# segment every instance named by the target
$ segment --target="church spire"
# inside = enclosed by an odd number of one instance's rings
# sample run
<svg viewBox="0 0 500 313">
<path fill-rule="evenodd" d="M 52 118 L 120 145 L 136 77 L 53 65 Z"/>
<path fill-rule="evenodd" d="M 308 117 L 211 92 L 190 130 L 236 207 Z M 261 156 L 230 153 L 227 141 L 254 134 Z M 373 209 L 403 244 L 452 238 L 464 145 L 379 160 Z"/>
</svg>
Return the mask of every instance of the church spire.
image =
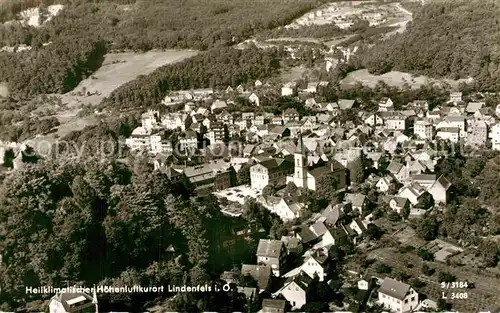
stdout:
<svg viewBox="0 0 500 313">
<path fill-rule="evenodd" d="M 301 133 L 299 136 L 299 137 L 297 146 L 295 150 L 295 151 L 296 154 L 300 153 L 301 155 L 306 156 L 306 147 L 303 142 L 303 138 Z"/>
</svg>

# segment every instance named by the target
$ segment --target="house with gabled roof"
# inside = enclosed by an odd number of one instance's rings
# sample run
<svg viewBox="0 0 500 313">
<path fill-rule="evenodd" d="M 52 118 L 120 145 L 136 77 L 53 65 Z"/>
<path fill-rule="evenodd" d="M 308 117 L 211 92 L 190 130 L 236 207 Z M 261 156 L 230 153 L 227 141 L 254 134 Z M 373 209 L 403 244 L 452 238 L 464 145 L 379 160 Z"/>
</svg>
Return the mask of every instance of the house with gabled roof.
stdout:
<svg viewBox="0 0 500 313">
<path fill-rule="evenodd" d="M 337 103 L 338 103 L 338 108 L 341 110 L 345 110 L 353 108 L 356 103 L 356 100 L 344 99 L 339 99 Z"/>
<path fill-rule="evenodd" d="M 378 302 L 386 308 L 394 312 L 400 312 L 400 313 L 413 311 L 418 305 L 418 294 L 411 286 L 407 284 L 388 277 L 386 277 L 382 283 L 378 290 Z"/>
<path fill-rule="evenodd" d="M 265 292 L 270 284 L 271 278 L 271 267 L 266 265 L 255 265 L 243 264 L 241 270 L 241 276 L 249 276 L 253 278 L 257 282 L 257 286 L 259 289 L 259 293 Z"/>
<path fill-rule="evenodd" d="M 387 170 L 393 177 L 395 179 L 400 183 L 403 184 L 409 181 L 410 179 L 409 171 L 407 167 L 401 163 L 395 161 L 391 161 L 391 162 L 387 168 Z"/>
<path fill-rule="evenodd" d="M 280 299 L 267 299 L 267 298 L 262 300 L 262 310 L 258 312 L 265 313 L 285 313 L 286 305 L 286 300 Z"/>
<path fill-rule="evenodd" d="M 89 312 L 93 312 L 95 307 L 97 307 L 97 297 L 94 293 L 94 297 L 91 296 L 85 293 L 58 293 L 51 298 L 49 304 L 49 313 L 68 313 Z"/>
<path fill-rule="evenodd" d="M 450 182 L 442 175 L 426 190 L 432 195 L 435 204 L 439 204 L 441 203 L 446 204 L 447 201 L 449 196 L 449 190 L 451 186 L 451 182 Z"/>
<path fill-rule="evenodd" d="M 393 101 L 389 98 L 388 97 L 384 97 L 380 99 L 379 104 L 378 102 L 379 111 L 382 112 L 388 111 L 393 109 L 393 105 L 394 105 Z"/>
<path fill-rule="evenodd" d="M 256 254 L 258 264 L 266 265 L 271 267 L 273 275 L 278 277 L 281 275 L 281 271 L 285 261 L 286 254 L 286 249 L 282 241 L 278 240 L 264 239 L 260 239 L 259 242 Z"/>
<path fill-rule="evenodd" d="M 307 301 L 307 295 L 309 291 L 311 286 L 312 280 L 306 273 L 302 273 L 294 277 L 287 279 L 283 287 L 278 290 L 278 291 L 271 296 L 275 297 L 282 296 L 288 301 L 293 309 L 300 309 Z"/>
</svg>

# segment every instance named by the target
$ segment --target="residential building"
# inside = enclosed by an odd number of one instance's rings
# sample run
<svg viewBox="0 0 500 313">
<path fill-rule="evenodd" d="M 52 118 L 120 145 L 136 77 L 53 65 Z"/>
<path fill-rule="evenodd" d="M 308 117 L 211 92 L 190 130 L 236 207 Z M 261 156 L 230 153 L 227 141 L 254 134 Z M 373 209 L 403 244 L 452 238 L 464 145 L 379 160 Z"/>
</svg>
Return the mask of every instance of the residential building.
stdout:
<svg viewBox="0 0 500 313">
<path fill-rule="evenodd" d="M 389 98 L 388 97 L 384 97 L 379 101 L 378 105 L 379 111 L 382 112 L 389 111 L 393 109 L 393 105 L 394 105 L 393 101 Z"/>
<path fill-rule="evenodd" d="M 413 310 L 417 307 L 418 303 L 418 293 L 409 285 L 405 283 L 386 277 L 378 290 L 378 302 L 382 305 L 387 309 L 391 310 L 391 312 L 399 312 L 397 313 L 409 312 Z"/>
<path fill-rule="evenodd" d="M 295 82 L 289 82 L 282 87 L 281 91 L 281 95 L 284 96 L 295 96 L 297 93 L 297 83 Z"/>
<path fill-rule="evenodd" d="M 407 117 L 399 113 L 389 114 L 385 117 L 385 119 L 386 128 L 389 130 L 395 131 L 393 130 L 404 131 L 406 128 L 406 123 Z"/>
<path fill-rule="evenodd" d="M 500 149 L 500 123 L 496 123 L 498 124 L 493 125 L 490 131 L 490 135 L 489 136 L 491 140 L 492 145 L 492 149 L 495 150 L 499 151 Z"/>
<path fill-rule="evenodd" d="M 266 160 L 251 167 L 250 170 L 251 187 L 254 189 L 261 190 L 268 185 L 272 185 L 277 187 L 286 185 L 286 175 L 293 171 L 293 164 L 285 159 L 275 158 L 273 159 Z"/>
<path fill-rule="evenodd" d="M 265 207 L 273 213 L 277 214 L 283 221 L 290 221 L 296 218 L 300 217 L 302 209 L 303 209 L 304 205 L 303 203 L 296 202 L 279 197 L 269 196 L 265 199 L 263 195 L 256 199 Z"/>
<path fill-rule="evenodd" d="M 283 287 L 273 294 L 273 297 L 281 296 L 285 298 L 290 304 L 292 309 L 299 309 L 306 304 L 307 300 L 307 296 L 312 280 L 307 274 L 304 273 L 287 279 Z"/>
<path fill-rule="evenodd" d="M 286 123 L 290 121 L 299 121 L 300 119 L 299 113 L 298 113 L 296 109 L 292 108 L 288 108 L 283 112 L 282 117 L 283 122 Z"/>
<path fill-rule="evenodd" d="M 341 110 L 345 110 L 353 108 L 356 103 L 356 100 L 344 99 L 339 99 L 338 102 L 338 108 Z"/>
<path fill-rule="evenodd" d="M 325 280 L 327 276 L 327 268 L 326 264 L 328 259 L 328 255 L 318 250 L 313 254 L 305 259 L 304 264 L 301 265 L 300 269 L 310 277 L 314 279 L 316 275 L 319 281 L 321 282 Z"/>
<path fill-rule="evenodd" d="M 410 176 L 409 169 L 404 165 L 400 163 L 395 161 L 391 161 L 391 162 L 387 168 L 387 170 L 393 177 L 395 179 L 400 183 L 403 184 L 410 181 Z"/>
<path fill-rule="evenodd" d="M 257 258 L 257 263 L 261 265 L 265 265 L 271 267 L 273 275 L 278 277 L 281 275 L 281 271 L 285 261 L 286 254 L 287 254 L 285 246 L 283 242 L 279 240 L 261 239 L 260 238 L 256 254 Z"/>
<path fill-rule="evenodd" d="M 436 125 L 436 129 L 438 130 L 441 128 L 457 128 L 460 130 L 459 134 L 461 138 L 466 136 L 466 126 L 465 117 L 463 116 L 446 116 L 443 120 Z"/>
<path fill-rule="evenodd" d="M 380 114 L 376 113 L 373 113 L 369 115 L 365 118 L 364 123 L 367 125 L 372 126 L 376 126 L 383 125 L 384 123 L 384 121 Z"/>
<path fill-rule="evenodd" d="M 253 265 L 243 264 L 241 270 L 241 276 L 249 276 L 253 278 L 257 282 L 257 286 L 259 289 L 259 294 L 267 290 L 271 280 L 271 267 L 266 265 Z"/>
<path fill-rule="evenodd" d="M 462 92 L 451 92 L 450 95 L 449 102 L 457 103 L 462 101 Z"/>
<path fill-rule="evenodd" d="M 457 143 L 460 139 L 461 135 L 460 137 L 461 132 L 459 128 L 455 127 L 445 127 L 437 129 L 436 138 L 444 140 L 448 140 L 453 143 Z"/>
<path fill-rule="evenodd" d="M 451 187 L 451 183 L 443 176 L 440 176 L 434 183 L 434 184 L 427 189 L 427 193 L 428 191 L 432 196 L 436 205 L 441 203 L 446 204 L 447 201 L 449 196 L 449 188 Z"/>
<path fill-rule="evenodd" d="M 260 106 L 260 100 L 258 96 L 254 93 L 252 93 L 249 97 L 248 99 L 250 103 L 256 105 L 256 106 Z"/>
<path fill-rule="evenodd" d="M 472 119 L 468 120 L 467 131 L 466 144 L 473 146 L 485 146 L 488 138 L 488 129 L 485 121 L 481 120 Z"/>
<path fill-rule="evenodd" d="M 389 202 L 389 207 L 394 211 L 399 214 L 402 214 L 402 212 L 410 207 L 410 203 L 408 199 L 408 198 L 396 196 L 394 196 Z"/>
<path fill-rule="evenodd" d="M 263 299 L 262 304 L 262 310 L 259 312 L 266 313 L 285 313 L 286 304 L 286 300 L 280 299 Z"/>
<path fill-rule="evenodd" d="M 49 313 L 92 313 L 97 311 L 96 304 L 97 306 L 96 299 L 85 293 L 60 293 L 55 295 L 50 299 L 49 306 Z"/>
<path fill-rule="evenodd" d="M 433 136 L 433 124 L 427 121 L 423 120 L 419 120 L 414 123 L 414 135 L 421 139 L 432 140 Z"/>
<path fill-rule="evenodd" d="M 165 134 L 162 132 L 150 136 L 150 152 L 154 154 L 164 153 L 169 154 L 173 153 L 173 148 L 171 140 L 165 137 Z"/>
<path fill-rule="evenodd" d="M 150 148 L 150 136 L 151 130 L 148 130 L 141 126 L 136 128 L 132 131 L 132 132 L 130 137 L 125 139 L 125 145 L 129 147 L 130 150 L 135 151 L 142 150 L 146 150 Z"/>
<path fill-rule="evenodd" d="M 180 149 L 182 151 L 190 151 L 196 149 L 198 146 L 197 132 L 190 130 L 188 130 L 179 136 L 178 141 L 179 139 Z"/>
</svg>

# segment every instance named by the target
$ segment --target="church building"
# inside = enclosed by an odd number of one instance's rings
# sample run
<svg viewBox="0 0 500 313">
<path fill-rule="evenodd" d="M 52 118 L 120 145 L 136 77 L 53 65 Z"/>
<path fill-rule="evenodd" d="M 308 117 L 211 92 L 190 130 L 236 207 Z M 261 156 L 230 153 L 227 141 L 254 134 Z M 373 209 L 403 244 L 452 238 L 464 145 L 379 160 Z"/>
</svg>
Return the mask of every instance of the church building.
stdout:
<svg viewBox="0 0 500 313">
<path fill-rule="evenodd" d="M 320 176 L 332 173 L 336 176 L 338 183 L 338 190 L 343 190 L 346 186 L 346 170 L 344 166 L 337 161 L 333 159 L 327 162 L 320 161 L 316 164 L 310 166 L 308 162 L 308 150 L 303 141 L 302 137 L 301 135 L 294 153 L 294 174 L 287 177 L 286 183 L 293 182 L 298 187 L 306 188 L 315 192 L 317 182 Z"/>
</svg>

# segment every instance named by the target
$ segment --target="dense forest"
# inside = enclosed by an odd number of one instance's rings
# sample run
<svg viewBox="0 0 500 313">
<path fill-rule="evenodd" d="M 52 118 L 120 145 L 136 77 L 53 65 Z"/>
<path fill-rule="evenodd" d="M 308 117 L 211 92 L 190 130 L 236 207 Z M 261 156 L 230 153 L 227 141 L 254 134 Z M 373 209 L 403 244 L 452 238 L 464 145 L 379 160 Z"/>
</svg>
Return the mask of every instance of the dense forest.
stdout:
<svg viewBox="0 0 500 313">
<path fill-rule="evenodd" d="M 398 70 L 438 77 L 465 78 L 470 76 L 477 79 L 482 90 L 489 91 L 497 90 L 500 86 L 500 2 L 493 0 L 476 1 L 466 0 L 456 1 L 434 1 L 425 5 L 414 14 L 414 20 L 408 24 L 407 31 L 384 41 L 379 42 L 372 48 L 357 57 L 371 73 L 379 74 L 393 70 Z"/>
<path fill-rule="evenodd" d="M 25 43 L 29 45 L 33 43 L 53 41 L 57 38 L 71 37 L 78 33 L 81 38 L 98 36 L 113 44 L 113 48 L 120 49 L 148 50 L 154 48 L 190 48 L 202 50 L 214 47 L 231 45 L 247 38 L 260 30 L 286 25 L 294 19 L 320 4 L 323 0 L 255 0 L 251 1 L 239 0 L 228 1 L 216 0 L 203 1 L 189 0 L 180 1 L 174 0 L 147 0 L 123 5 L 128 1 L 68 1 L 67 7 L 56 17 L 40 29 L 29 28 L 21 29 L 4 26 L 0 31 L 0 45 L 5 44 Z"/>
<path fill-rule="evenodd" d="M 87 158 L 81 162 L 39 161 L 9 175 L 0 185 L 0 248 L 2 252 L 2 266 L 0 270 L 0 310 L 9 311 L 23 307 L 30 302 L 33 310 L 42 311 L 47 307 L 39 301 L 45 296 L 25 294 L 25 286 L 64 286 L 68 284 L 81 284 L 87 286 L 98 284 L 119 286 L 128 285 L 174 285 L 215 283 L 222 270 L 246 262 L 253 262 L 257 238 L 239 238 L 234 236 L 235 229 L 244 229 L 250 223 L 256 223 L 257 228 L 263 227 L 268 231 L 276 218 L 256 207 L 245 216 L 245 220 L 229 219 L 221 215 L 215 199 L 195 198 L 187 182 L 172 183 L 165 175 L 156 172 L 152 173 L 148 165 L 141 160 L 129 160 L 129 165 L 114 161 Z M 122 311 L 142 312 L 150 301 L 161 301 L 173 295 L 166 292 L 158 294 L 126 294 L 104 295 L 100 298 L 100 307 L 103 311 L 110 302 L 123 305 Z M 244 310 L 228 299 L 213 301 L 201 299 L 180 301 L 176 297 L 176 303 L 166 311 L 194 312 L 199 311 L 220 311 L 224 306 L 235 305 L 227 312 Z M 178 305 L 192 305 L 194 308 L 184 310 Z M 212 294 L 201 294 L 194 297 L 211 298 Z M 218 297 L 229 297 L 231 293 L 219 293 Z"/>
<path fill-rule="evenodd" d="M 236 86 L 247 81 L 269 76 L 276 74 L 279 67 L 279 53 L 278 49 L 262 50 L 255 48 L 240 50 L 229 48 L 224 48 L 212 50 L 178 63 L 162 66 L 152 73 L 125 84 L 113 91 L 109 97 L 103 100 L 101 104 L 104 108 L 117 109 L 123 109 L 142 106 L 155 105 L 164 97 L 169 90 L 178 90 L 191 88 Z"/>
<path fill-rule="evenodd" d="M 12 94 L 17 96 L 26 97 L 50 93 L 64 93 L 69 91 L 76 87 L 80 81 L 88 77 L 92 73 L 99 68 L 104 58 L 106 51 L 106 45 L 104 41 L 98 39 L 90 41 L 75 34 L 75 36 L 56 40 L 49 45 L 36 48 L 32 50 L 14 54 L 8 53 L 0 53 L 0 80 L 7 81 L 9 85 L 9 89 Z"/>
</svg>

